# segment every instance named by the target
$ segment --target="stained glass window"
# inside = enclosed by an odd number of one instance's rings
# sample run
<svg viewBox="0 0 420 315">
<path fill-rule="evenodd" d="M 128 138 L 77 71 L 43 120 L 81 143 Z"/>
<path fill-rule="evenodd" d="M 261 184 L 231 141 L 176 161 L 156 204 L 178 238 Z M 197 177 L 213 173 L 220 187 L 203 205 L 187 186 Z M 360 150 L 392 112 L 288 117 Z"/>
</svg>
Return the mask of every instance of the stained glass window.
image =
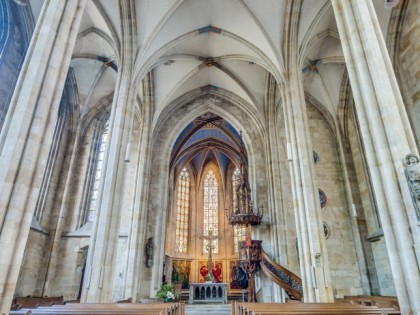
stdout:
<svg viewBox="0 0 420 315">
<path fill-rule="evenodd" d="M 102 172 L 105 150 L 108 138 L 109 126 L 109 117 L 105 122 L 105 123 L 102 129 L 102 134 L 100 140 L 100 144 L 99 149 L 97 155 L 95 170 L 95 174 L 92 188 L 90 198 L 88 211 L 87 218 L 87 222 L 93 222 L 95 215 L 96 204 Z"/>
<path fill-rule="evenodd" d="M 176 244 L 175 248 L 176 252 L 185 253 L 187 252 L 188 242 L 188 233 L 189 211 L 189 204 L 190 182 L 189 173 L 185 167 L 180 174 L 178 178 L 178 187 L 176 219 L 176 234 L 175 241 L 176 239 Z"/>
<path fill-rule="evenodd" d="M 235 210 L 238 201 L 237 198 L 236 190 L 239 184 L 240 176 L 240 172 L 238 168 L 236 168 L 232 176 L 232 205 Z M 238 242 L 241 241 L 245 240 L 245 225 L 234 225 L 234 253 L 238 252 Z"/>
<path fill-rule="evenodd" d="M 210 230 L 213 236 L 218 236 L 219 225 L 218 210 L 218 186 L 216 177 L 213 171 L 211 169 L 207 175 L 204 182 L 204 198 L 203 202 L 204 214 L 204 235 L 208 236 Z M 213 249 L 213 253 L 218 253 L 218 246 L 219 244 L 217 239 L 212 241 Z M 209 240 L 203 240 L 203 252 L 208 253 L 207 247 L 209 244 Z"/>
</svg>

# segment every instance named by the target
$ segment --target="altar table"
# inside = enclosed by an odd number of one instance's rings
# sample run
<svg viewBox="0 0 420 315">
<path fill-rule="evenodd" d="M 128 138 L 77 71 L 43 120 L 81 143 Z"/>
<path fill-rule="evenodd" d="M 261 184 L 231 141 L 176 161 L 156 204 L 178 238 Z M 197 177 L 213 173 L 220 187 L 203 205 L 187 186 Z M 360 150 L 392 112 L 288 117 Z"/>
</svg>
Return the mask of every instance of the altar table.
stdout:
<svg viewBox="0 0 420 315">
<path fill-rule="evenodd" d="M 200 303 L 222 303 L 227 304 L 227 283 L 190 283 L 189 294 L 189 304 Z"/>
</svg>

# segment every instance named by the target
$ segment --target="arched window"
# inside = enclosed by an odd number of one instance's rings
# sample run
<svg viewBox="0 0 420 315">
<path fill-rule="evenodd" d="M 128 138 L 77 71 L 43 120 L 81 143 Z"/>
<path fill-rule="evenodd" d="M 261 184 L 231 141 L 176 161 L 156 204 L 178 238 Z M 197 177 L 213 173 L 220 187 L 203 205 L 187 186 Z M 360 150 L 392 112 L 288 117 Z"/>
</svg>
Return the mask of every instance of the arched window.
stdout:
<svg viewBox="0 0 420 315">
<path fill-rule="evenodd" d="M 185 167 L 180 174 L 178 178 L 177 197 L 176 225 L 176 245 L 175 250 L 176 252 L 185 253 L 187 252 L 188 242 L 188 232 L 189 212 L 189 208 L 190 180 L 189 173 Z"/>
<path fill-rule="evenodd" d="M 93 222 L 95 217 L 95 212 L 100 182 L 102 174 L 104 156 L 108 138 L 109 126 L 109 116 L 102 128 L 102 133 L 100 139 L 100 145 L 97 154 L 93 184 L 90 194 L 90 196 L 87 215 L 86 222 Z"/>
<path fill-rule="evenodd" d="M 44 172 L 38 197 L 37 202 L 34 213 L 34 216 L 38 222 L 42 225 L 43 218 L 45 207 L 46 202 L 50 191 L 51 179 L 53 175 L 54 167 L 56 163 L 59 150 L 60 142 L 62 138 L 66 122 L 66 101 L 60 103 L 58 116 L 54 131 L 52 145 L 50 149 L 47 162 L 47 166 Z"/>
<path fill-rule="evenodd" d="M 208 236 L 210 230 L 213 236 L 218 236 L 219 225 L 218 210 L 218 185 L 216 177 L 213 171 L 211 169 L 207 175 L 204 182 L 204 198 L 203 202 L 204 214 L 204 235 Z M 218 239 L 212 241 L 213 249 L 213 253 L 218 254 Z M 203 252 L 208 253 L 207 247 L 209 244 L 208 240 L 203 240 Z"/>
<path fill-rule="evenodd" d="M 240 176 L 240 172 L 238 168 L 236 168 L 232 176 L 232 205 L 234 209 L 236 208 L 238 200 L 237 201 L 237 196 L 236 191 L 239 184 Z M 241 241 L 245 240 L 245 225 L 234 225 L 234 253 L 238 252 L 238 242 Z"/>
</svg>

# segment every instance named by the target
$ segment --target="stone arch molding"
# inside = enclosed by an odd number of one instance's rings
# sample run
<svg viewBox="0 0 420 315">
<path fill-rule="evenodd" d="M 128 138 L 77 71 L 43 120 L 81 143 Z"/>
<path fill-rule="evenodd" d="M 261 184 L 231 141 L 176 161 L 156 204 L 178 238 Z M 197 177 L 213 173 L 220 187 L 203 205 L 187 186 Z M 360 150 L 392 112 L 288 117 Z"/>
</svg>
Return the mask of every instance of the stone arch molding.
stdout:
<svg viewBox="0 0 420 315">
<path fill-rule="evenodd" d="M 243 140 L 248 154 L 250 181 L 254 203 L 267 207 L 268 199 L 268 189 L 267 185 L 269 181 L 267 177 L 265 144 L 266 138 L 262 129 L 256 127 L 255 120 L 259 121 L 258 127 L 261 123 L 260 119 L 252 115 L 244 108 L 227 99 L 207 93 L 206 95 L 201 95 L 192 101 L 175 104 L 169 115 L 163 115 L 155 125 L 152 138 L 149 190 L 147 200 L 147 235 L 153 234 L 157 245 L 156 252 L 161 254 L 156 256 L 158 261 L 154 265 L 152 274 L 157 276 L 152 279 L 151 293 L 153 293 L 153 287 L 158 287 L 162 274 L 161 266 L 165 248 L 166 221 L 169 204 L 168 200 L 170 184 L 170 171 L 169 167 L 172 148 L 178 136 L 187 125 L 196 118 L 210 111 L 226 120 L 238 131 L 243 131 Z"/>
</svg>

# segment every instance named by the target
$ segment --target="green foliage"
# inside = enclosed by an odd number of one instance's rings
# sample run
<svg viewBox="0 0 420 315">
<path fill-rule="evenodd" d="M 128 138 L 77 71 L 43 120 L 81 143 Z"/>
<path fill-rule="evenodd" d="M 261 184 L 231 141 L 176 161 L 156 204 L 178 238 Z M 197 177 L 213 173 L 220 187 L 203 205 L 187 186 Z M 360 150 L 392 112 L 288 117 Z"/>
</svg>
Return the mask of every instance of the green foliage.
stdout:
<svg viewBox="0 0 420 315">
<path fill-rule="evenodd" d="M 214 277 L 210 274 L 208 273 L 205 277 L 205 281 L 209 281 L 213 282 L 214 281 Z"/>
<path fill-rule="evenodd" d="M 171 292 L 173 295 L 175 290 L 174 285 L 170 284 L 163 284 L 160 289 L 157 291 L 156 296 L 158 298 L 163 299 L 167 298 L 168 294 L 166 293 Z"/>
</svg>

